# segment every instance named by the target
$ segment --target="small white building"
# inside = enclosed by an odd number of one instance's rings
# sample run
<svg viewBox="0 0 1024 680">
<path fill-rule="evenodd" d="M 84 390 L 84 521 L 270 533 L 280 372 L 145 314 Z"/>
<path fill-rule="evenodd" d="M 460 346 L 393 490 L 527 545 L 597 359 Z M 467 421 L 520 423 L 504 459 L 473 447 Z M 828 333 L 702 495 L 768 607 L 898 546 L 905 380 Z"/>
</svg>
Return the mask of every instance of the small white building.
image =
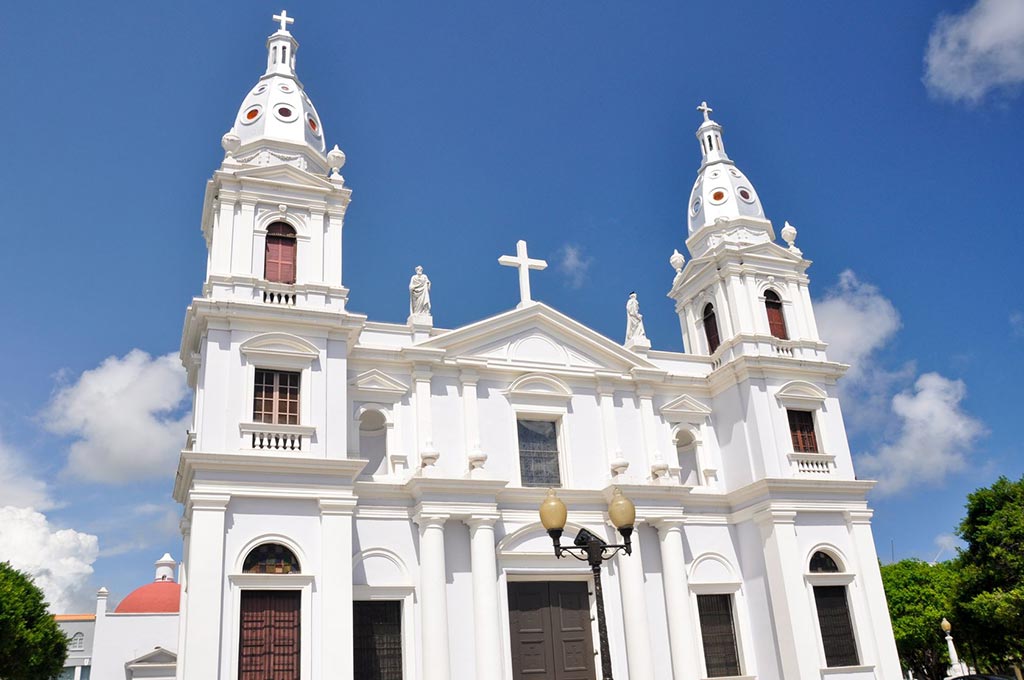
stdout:
<svg viewBox="0 0 1024 680">
<path fill-rule="evenodd" d="M 724 677 L 770 680 L 894 680 L 901 677 L 864 497 L 872 486 L 854 473 L 836 386 L 847 366 L 829 360 L 815 323 L 805 260 L 787 224 L 780 245 L 755 188 L 725 152 L 721 126 L 707 115 L 697 131 L 702 156 L 688 206 L 688 261 L 675 252 L 665 282 L 678 314 L 686 353 L 652 350 L 633 300 L 626 343 L 611 340 L 530 296 L 530 275 L 545 264 L 528 256 L 525 242 L 500 263 L 519 267 L 520 305 L 450 331 L 432 326 L 427 271 L 410 281 L 410 316 L 406 324 L 378 323 L 347 309 L 342 273 L 342 226 L 352 192 L 339 172 L 345 154 L 327 150 L 323 125 L 295 72 L 297 44 L 283 11 L 269 40 L 266 72 L 249 91 L 222 142 L 226 156 L 207 184 L 201 221 L 208 252 L 206 281 L 186 312 L 180 353 L 194 394 L 194 422 L 177 470 L 173 496 L 184 506 L 181 613 L 176 673 L 187 680 L 413 679 L 452 680 L 595 679 L 601 666 L 592 575 L 585 562 L 556 558 L 536 512 L 548 488 L 556 488 L 569 507 L 568 541 L 583 527 L 613 544 L 605 506 L 617 487 L 637 505 L 633 552 L 606 562 L 603 583 L 611 662 L 616 679 L 658 680 Z"/>
</svg>

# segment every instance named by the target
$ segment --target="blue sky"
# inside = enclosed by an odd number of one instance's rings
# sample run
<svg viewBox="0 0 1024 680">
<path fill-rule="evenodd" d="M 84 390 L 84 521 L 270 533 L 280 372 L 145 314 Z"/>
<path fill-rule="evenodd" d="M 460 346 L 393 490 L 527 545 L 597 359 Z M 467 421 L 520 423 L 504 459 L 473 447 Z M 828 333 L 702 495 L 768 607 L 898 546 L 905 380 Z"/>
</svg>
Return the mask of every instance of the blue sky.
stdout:
<svg viewBox="0 0 1024 680">
<path fill-rule="evenodd" d="M 404 321 L 408 275 L 417 263 L 431 276 L 435 324 L 450 328 L 505 310 L 517 302 L 515 274 L 495 262 L 522 238 L 552 266 L 533 276 L 533 295 L 611 337 L 620 338 L 626 293 L 637 290 L 655 348 L 681 350 L 679 324 L 665 295 L 672 279 L 667 257 L 684 243 L 686 199 L 699 164 L 696 105 L 705 98 L 713 105 L 731 156 L 756 186 L 770 220 L 795 224 L 824 317 L 822 333 L 855 365 L 844 406 L 859 467 L 882 478 L 874 525 L 880 556 L 933 558 L 961 516 L 965 494 L 1002 474 L 1017 477 L 1024 471 L 1014 430 L 1021 408 L 1024 303 L 1018 290 L 1022 245 L 1024 15 L 1017 0 L 900 3 L 592 2 L 393 2 L 291 3 L 300 77 L 318 109 L 329 141 L 349 156 L 344 173 L 355 194 L 344 228 L 344 283 L 351 289 L 350 308 L 378 320 Z M 88 607 L 93 588 L 106 584 L 117 598 L 153 576 L 151 564 L 164 550 L 181 557 L 170 491 L 188 405 L 174 358 L 185 306 L 204 280 L 205 252 L 198 225 L 205 182 L 222 158 L 219 141 L 265 64 L 264 42 L 280 5 L 259 1 L 225 3 L 21 3 L 7 8 L 3 165 L 0 169 L 6 231 L 0 262 L 9 274 L 0 349 L 8 359 L 0 402 L 0 505 L 15 505 L 0 525 L 0 553 L 36 570 L 59 607 Z M 56 558 L 68 558 L 62 573 L 43 573 Z"/>
</svg>

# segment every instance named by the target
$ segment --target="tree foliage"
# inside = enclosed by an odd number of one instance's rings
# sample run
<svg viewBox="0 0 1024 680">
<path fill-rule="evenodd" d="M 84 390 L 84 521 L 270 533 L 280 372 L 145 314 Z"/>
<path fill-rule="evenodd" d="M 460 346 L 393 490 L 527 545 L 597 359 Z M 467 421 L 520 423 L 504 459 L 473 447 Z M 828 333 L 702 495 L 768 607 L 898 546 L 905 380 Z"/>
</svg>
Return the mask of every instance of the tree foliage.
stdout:
<svg viewBox="0 0 1024 680">
<path fill-rule="evenodd" d="M 968 496 L 967 512 L 958 529 L 958 534 L 967 545 L 959 554 L 960 586 L 956 612 L 960 627 L 968 629 L 977 654 L 991 665 L 1000 665 L 1010 661 L 1019 664 L 1024 656 L 1024 519 L 1024 476 L 1016 482 L 1002 477 L 990 487 L 979 489 Z"/>
<path fill-rule="evenodd" d="M 912 558 L 898 562 L 882 566 L 881 571 L 899 656 L 903 666 L 913 671 L 915 677 L 930 680 L 940 680 L 945 677 L 949 661 L 946 644 L 940 626 L 943 617 L 950 615 L 957 589 L 957 570 L 952 562 L 930 564 Z"/>
<path fill-rule="evenodd" d="M 67 639 L 48 610 L 43 594 L 29 576 L 13 568 L 6 562 L 0 562 L 0 677 L 4 680 L 43 680 L 57 676 L 61 672 L 67 653 Z"/>
</svg>

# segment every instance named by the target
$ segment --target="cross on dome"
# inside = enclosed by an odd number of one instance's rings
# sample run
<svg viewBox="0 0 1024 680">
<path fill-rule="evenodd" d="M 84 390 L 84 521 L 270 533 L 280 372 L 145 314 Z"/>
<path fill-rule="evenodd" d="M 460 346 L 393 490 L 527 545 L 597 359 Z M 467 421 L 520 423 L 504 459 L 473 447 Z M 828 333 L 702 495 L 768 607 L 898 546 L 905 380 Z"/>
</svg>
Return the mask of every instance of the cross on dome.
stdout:
<svg viewBox="0 0 1024 680">
<path fill-rule="evenodd" d="M 295 22 L 294 18 L 288 16 L 286 10 L 282 10 L 280 14 L 273 15 L 272 19 L 275 21 L 280 22 L 280 30 L 287 33 L 287 26 Z"/>
<path fill-rule="evenodd" d="M 515 256 L 504 255 L 499 258 L 499 264 L 504 266 L 517 267 L 519 271 L 519 283 L 521 299 L 518 308 L 526 306 L 532 302 L 530 287 L 529 270 L 544 270 L 547 266 L 547 262 L 539 259 L 532 259 L 528 257 L 526 240 L 518 240 Z"/>
<path fill-rule="evenodd" d="M 710 121 L 709 115 L 713 110 L 707 103 L 706 101 L 702 101 L 700 106 L 696 107 L 697 110 L 702 112 L 704 117 L 704 121 Z"/>
</svg>

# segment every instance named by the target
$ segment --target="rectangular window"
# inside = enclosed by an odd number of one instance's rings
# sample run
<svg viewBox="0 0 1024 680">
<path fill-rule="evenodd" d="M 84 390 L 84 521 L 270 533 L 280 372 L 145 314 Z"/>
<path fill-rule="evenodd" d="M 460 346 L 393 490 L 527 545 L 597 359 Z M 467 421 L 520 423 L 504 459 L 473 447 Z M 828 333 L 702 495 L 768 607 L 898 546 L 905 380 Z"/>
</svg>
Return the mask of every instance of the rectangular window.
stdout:
<svg viewBox="0 0 1024 680">
<path fill-rule="evenodd" d="M 561 485 L 559 465 L 559 455 L 557 437 L 557 424 L 552 421 L 519 420 L 517 423 L 518 433 L 521 482 L 523 486 L 533 486 L 556 487 Z"/>
<path fill-rule="evenodd" d="M 732 595 L 726 594 L 699 594 L 697 598 L 701 635 L 707 674 L 708 678 L 735 676 L 740 675 L 740 670 L 735 629 L 733 618 Z"/>
<path fill-rule="evenodd" d="M 807 411 L 787 410 L 788 418 L 794 452 L 811 453 L 819 453 L 814 426 L 813 414 Z"/>
<path fill-rule="evenodd" d="M 299 424 L 299 394 L 300 372 L 277 371 L 257 369 L 255 375 L 253 420 L 258 423 L 279 424 Z"/>
<path fill-rule="evenodd" d="M 815 586 L 813 588 L 826 663 L 827 667 L 855 666 L 859 665 L 859 660 L 854 633 L 850 616 L 846 590 L 846 586 Z"/>
<path fill-rule="evenodd" d="M 354 680 L 402 680 L 402 642 L 401 601 L 353 601 L 354 655 Z"/>
</svg>

